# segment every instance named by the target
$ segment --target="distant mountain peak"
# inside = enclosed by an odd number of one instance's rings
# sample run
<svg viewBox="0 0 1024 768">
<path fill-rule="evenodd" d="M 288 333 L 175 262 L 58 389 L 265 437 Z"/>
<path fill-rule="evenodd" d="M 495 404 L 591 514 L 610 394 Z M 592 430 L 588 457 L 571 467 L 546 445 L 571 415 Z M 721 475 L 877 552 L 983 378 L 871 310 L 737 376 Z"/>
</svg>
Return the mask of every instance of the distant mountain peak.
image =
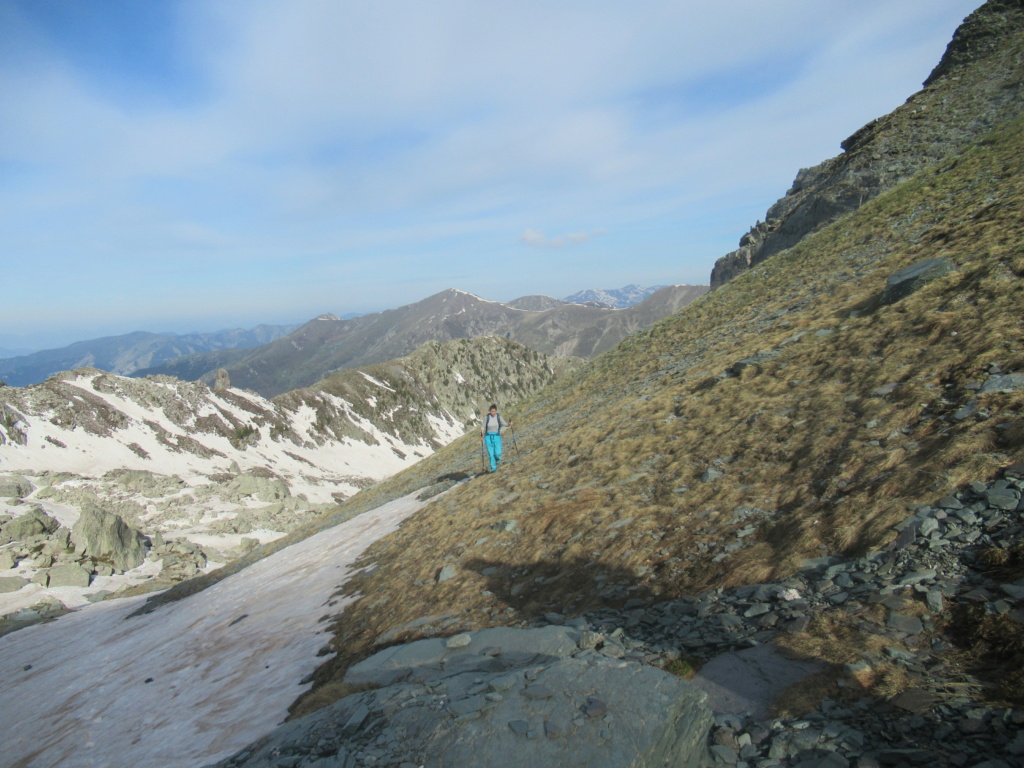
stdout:
<svg viewBox="0 0 1024 768">
<path fill-rule="evenodd" d="M 332 313 L 324 313 L 313 319 L 319 321 L 329 321 L 334 322 L 341 321 L 339 317 Z"/>
<path fill-rule="evenodd" d="M 633 306 L 665 286 L 644 287 L 635 284 L 631 284 L 619 289 L 590 289 L 581 291 L 565 298 L 564 301 L 577 304 L 594 303 L 603 304 L 619 309 L 627 308 Z"/>
</svg>

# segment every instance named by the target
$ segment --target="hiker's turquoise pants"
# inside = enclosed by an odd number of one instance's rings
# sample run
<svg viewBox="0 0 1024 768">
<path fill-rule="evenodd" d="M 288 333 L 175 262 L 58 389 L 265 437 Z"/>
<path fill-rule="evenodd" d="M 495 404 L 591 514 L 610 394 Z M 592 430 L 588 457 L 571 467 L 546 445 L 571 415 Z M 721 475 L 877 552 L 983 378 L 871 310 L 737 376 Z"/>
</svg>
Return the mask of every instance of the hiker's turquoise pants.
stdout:
<svg viewBox="0 0 1024 768">
<path fill-rule="evenodd" d="M 491 472 L 496 471 L 498 463 L 500 462 L 502 453 L 502 442 L 500 434 L 494 433 L 488 433 L 484 439 L 490 463 Z"/>
</svg>

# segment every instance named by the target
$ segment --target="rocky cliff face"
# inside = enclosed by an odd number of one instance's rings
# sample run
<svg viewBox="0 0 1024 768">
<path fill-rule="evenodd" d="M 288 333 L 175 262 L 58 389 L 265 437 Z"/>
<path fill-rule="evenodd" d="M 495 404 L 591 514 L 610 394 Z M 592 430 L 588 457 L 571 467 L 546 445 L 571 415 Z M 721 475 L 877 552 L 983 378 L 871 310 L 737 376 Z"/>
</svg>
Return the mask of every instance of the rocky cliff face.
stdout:
<svg viewBox="0 0 1024 768">
<path fill-rule="evenodd" d="M 766 217 L 741 238 L 739 248 L 716 261 L 710 280 L 712 290 L 782 250 L 790 248 L 805 237 L 968 144 L 998 125 L 1021 113 L 1024 106 L 1024 3 L 1019 0 L 992 0 L 970 15 L 957 31 L 941 61 L 925 82 L 925 87 L 892 113 L 874 120 L 841 143 L 843 153 L 812 168 L 800 170 L 790 190 L 768 210 Z"/>
</svg>

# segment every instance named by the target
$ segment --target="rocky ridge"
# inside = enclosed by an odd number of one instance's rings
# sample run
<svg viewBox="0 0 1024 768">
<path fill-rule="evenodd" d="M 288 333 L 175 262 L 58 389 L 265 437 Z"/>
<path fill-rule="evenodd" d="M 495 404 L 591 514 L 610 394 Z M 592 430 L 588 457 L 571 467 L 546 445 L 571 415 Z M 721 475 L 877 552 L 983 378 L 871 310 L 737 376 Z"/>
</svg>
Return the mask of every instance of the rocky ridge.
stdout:
<svg viewBox="0 0 1024 768">
<path fill-rule="evenodd" d="M 1019 77 L 1024 65 L 1024 4 L 1019 0 L 990 0 L 970 15 L 956 32 L 944 56 L 917 93 L 890 114 L 872 121 L 841 143 L 843 153 L 812 168 L 800 170 L 790 190 L 767 211 L 764 221 L 756 224 L 740 239 L 739 248 L 716 261 L 710 280 L 712 290 L 802 240 L 805 236 L 849 213 L 880 194 L 980 138 L 994 126 L 1012 119 L 1021 113 L 1024 84 Z"/>
<path fill-rule="evenodd" d="M 235 352 L 188 356 L 156 368 L 139 371 L 137 375 L 164 374 L 212 383 L 219 368 L 226 368 L 235 384 L 269 396 L 312 385 L 318 380 L 341 369 L 359 368 L 408 355 L 415 349 L 427 343 L 492 336 L 514 341 L 549 356 L 591 358 L 609 349 L 629 335 L 670 314 L 706 293 L 707 286 L 666 286 L 629 309 L 616 310 L 605 306 L 559 302 L 553 306 L 532 300 L 521 306 L 490 301 L 453 288 L 406 306 L 346 320 L 326 317 L 315 319 L 284 338 L 240 355 Z"/>
<path fill-rule="evenodd" d="M 590 289 L 577 292 L 565 298 L 565 302 L 580 303 L 594 302 L 621 309 L 633 306 L 666 286 L 661 285 L 649 287 L 631 284 L 619 289 Z"/>
<path fill-rule="evenodd" d="M 570 360 L 550 359 L 507 340 L 485 338 L 428 345 L 406 359 L 339 374 L 308 389 L 288 393 L 272 402 L 233 387 L 223 375 L 214 389 L 168 378 L 128 379 L 90 369 L 67 373 L 30 388 L 0 387 L 0 459 L 21 474 L 0 477 L 0 575 L 9 589 L 27 589 L 0 602 L 0 614 L 61 610 L 67 602 L 51 589 L 65 586 L 65 566 L 77 565 L 71 602 L 126 590 L 143 581 L 166 586 L 222 565 L 329 512 L 338 502 L 424 456 L 462 434 L 489 402 L 521 398 L 577 364 Z M 114 550 L 69 540 L 69 530 L 92 514 L 104 514 L 124 537 L 120 525 L 145 534 L 150 559 L 136 551 L 124 562 L 128 541 Z M 34 529 L 29 520 L 45 521 L 46 532 Z"/>
</svg>

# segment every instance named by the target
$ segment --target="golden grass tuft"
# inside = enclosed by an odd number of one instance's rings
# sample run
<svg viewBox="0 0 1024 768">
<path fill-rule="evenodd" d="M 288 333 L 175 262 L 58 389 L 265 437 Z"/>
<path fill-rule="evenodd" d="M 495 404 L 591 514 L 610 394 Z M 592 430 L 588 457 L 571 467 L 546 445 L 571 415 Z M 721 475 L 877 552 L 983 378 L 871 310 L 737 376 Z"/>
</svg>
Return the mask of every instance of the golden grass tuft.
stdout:
<svg viewBox="0 0 1024 768">
<path fill-rule="evenodd" d="M 892 664 L 884 664 L 873 670 L 869 686 L 869 690 L 875 695 L 887 699 L 898 695 L 912 686 L 912 679 L 907 671 L 902 668 Z"/>
</svg>

